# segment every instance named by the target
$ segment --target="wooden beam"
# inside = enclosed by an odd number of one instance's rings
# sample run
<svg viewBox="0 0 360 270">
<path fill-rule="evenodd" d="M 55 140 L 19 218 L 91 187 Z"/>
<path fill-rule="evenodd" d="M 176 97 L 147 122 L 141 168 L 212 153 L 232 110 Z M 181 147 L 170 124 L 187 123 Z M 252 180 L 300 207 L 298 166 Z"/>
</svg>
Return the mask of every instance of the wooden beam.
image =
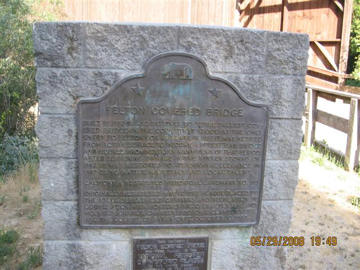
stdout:
<svg viewBox="0 0 360 270">
<path fill-rule="evenodd" d="M 336 90 L 326 88 L 313 85 L 307 84 L 306 87 L 309 88 L 314 89 L 318 91 L 331 94 L 336 96 L 343 97 L 351 98 L 356 99 L 360 99 L 360 95 Z"/>
<path fill-rule="evenodd" d="M 353 0 L 345 0 L 344 3 L 344 8 L 342 24 L 342 28 L 341 41 L 340 48 L 339 67 L 339 71 L 342 73 L 346 73 L 348 56 L 349 50 L 350 32 L 351 28 L 351 24 L 353 5 Z M 342 85 L 345 81 L 345 79 L 340 79 L 338 84 Z"/>
<path fill-rule="evenodd" d="M 328 81 L 329 80 L 319 78 L 314 75 L 310 74 L 312 75 L 307 74 L 306 77 L 306 84 L 309 85 L 324 87 L 328 89 L 333 89 L 335 90 L 339 88 L 337 83 L 333 83 Z"/>
<path fill-rule="evenodd" d="M 325 93 L 319 92 L 318 94 L 318 98 L 319 97 L 323 98 L 332 102 L 335 102 L 337 98 L 338 97 Z"/>
<path fill-rule="evenodd" d="M 252 0 L 246 0 L 241 3 L 240 4 L 240 10 L 242 10 L 246 9 L 249 5 L 251 1 Z"/>
<path fill-rule="evenodd" d="M 346 133 L 348 132 L 348 120 L 338 116 L 327 113 L 323 111 L 318 110 L 317 113 L 317 121 L 327 126 L 334 128 L 343 132 Z"/>
<path fill-rule="evenodd" d="M 280 31 L 284 32 L 288 31 L 289 17 L 288 10 L 289 12 L 288 1 L 289 0 L 282 0 L 282 7 L 281 22 Z"/>
<path fill-rule="evenodd" d="M 355 162 L 358 144 L 358 113 L 359 115 L 358 108 L 358 99 L 357 99 L 352 98 L 350 103 L 350 107 L 349 122 L 347 134 L 347 142 L 345 156 L 345 169 L 349 171 L 354 169 L 355 163 Z"/>
<path fill-rule="evenodd" d="M 336 72 L 337 70 L 338 72 L 338 68 L 333 58 L 323 45 L 322 46 L 319 42 L 315 41 L 314 42 L 315 44 L 320 50 L 325 57 L 326 59 Z"/>
<path fill-rule="evenodd" d="M 334 43 L 341 42 L 341 39 L 311 39 L 310 42 L 316 42 L 314 41 L 321 42 L 329 42 Z"/>
<path fill-rule="evenodd" d="M 314 141 L 315 137 L 315 133 L 317 105 L 317 91 L 314 90 L 310 88 L 307 88 L 307 103 L 305 112 L 306 120 L 305 125 L 305 129 L 304 142 L 306 147 L 309 148 L 312 144 Z"/>
<path fill-rule="evenodd" d="M 344 9 L 342 3 L 338 0 L 333 0 L 334 3 L 343 13 Z"/>
<path fill-rule="evenodd" d="M 317 67 L 309 65 L 308 68 L 308 70 L 319 73 L 330 76 L 339 77 L 343 75 L 338 72 L 330 70 Z"/>
</svg>

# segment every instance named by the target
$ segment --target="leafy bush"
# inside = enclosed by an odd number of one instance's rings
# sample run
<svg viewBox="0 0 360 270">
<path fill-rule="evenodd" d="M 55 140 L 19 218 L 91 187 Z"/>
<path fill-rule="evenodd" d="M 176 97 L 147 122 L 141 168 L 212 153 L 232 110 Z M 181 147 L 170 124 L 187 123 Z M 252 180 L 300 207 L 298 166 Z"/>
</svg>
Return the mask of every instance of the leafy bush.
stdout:
<svg viewBox="0 0 360 270">
<path fill-rule="evenodd" d="M 38 160 L 37 141 L 34 139 L 30 139 L 26 137 L 12 136 L 8 136 L 6 133 L 4 137 L 0 144 L 0 178 L 10 172 L 14 171 L 20 166 L 24 165 L 28 162 L 37 162 Z"/>
<path fill-rule="evenodd" d="M 346 79 L 346 83 L 345 84 L 349 86 L 360 87 L 360 80 L 352 79 Z"/>
<path fill-rule="evenodd" d="M 350 48 L 348 66 L 348 72 L 351 72 L 355 79 L 360 80 L 360 0 L 354 0 L 353 3 L 353 13 L 351 29 L 350 42 Z"/>
<path fill-rule="evenodd" d="M 34 132 L 35 114 L 34 110 L 30 110 L 37 102 L 35 82 L 35 71 L 32 32 L 32 23 L 35 21 L 50 21 L 62 16 L 62 2 L 59 0 L 0 0 L 0 141 L 6 133 L 10 135 L 23 135 L 31 137 L 35 136 Z"/>
<path fill-rule="evenodd" d="M 7 133 L 11 135 L 17 134 L 20 135 L 34 136 L 34 114 L 28 111 L 37 101 L 35 83 L 35 70 L 33 56 L 32 25 L 27 19 L 30 12 L 29 6 L 22 0 L 0 0 L 0 139 Z"/>
</svg>

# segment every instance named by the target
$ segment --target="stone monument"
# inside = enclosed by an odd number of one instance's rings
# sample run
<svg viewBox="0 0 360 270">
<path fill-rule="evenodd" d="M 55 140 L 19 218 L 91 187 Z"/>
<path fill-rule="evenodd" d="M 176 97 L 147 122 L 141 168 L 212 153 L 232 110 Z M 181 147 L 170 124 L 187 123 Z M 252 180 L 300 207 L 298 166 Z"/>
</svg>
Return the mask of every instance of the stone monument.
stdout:
<svg viewBox="0 0 360 270">
<path fill-rule="evenodd" d="M 35 23 L 34 34 L 40 114 L 37 126 L 40 148 L 40 174 L 44 224 L 44 269 L 277 269 L 284 265 L 286 258 L 286 246 L 273 247 L 251 246 L 250 236 L 286 236 L 290 222 L 293 194 L 297 183 L 298 163 L 302 134 L 301 130 L 308 45 L 307 35 L 261 31 L 238 28 L 145 24 L 51 23 Z"/>
</svg>

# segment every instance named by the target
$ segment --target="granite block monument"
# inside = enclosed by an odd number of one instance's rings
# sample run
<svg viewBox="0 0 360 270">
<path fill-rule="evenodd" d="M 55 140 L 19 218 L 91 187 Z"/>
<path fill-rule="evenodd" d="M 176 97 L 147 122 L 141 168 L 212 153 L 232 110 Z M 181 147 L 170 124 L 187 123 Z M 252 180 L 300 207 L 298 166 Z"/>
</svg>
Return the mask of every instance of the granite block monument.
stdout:
<svg viewBox="0 0 360 270">
<path fill-rule="evenodd" d="M 40 179 L 42 190 L 42 214 L 44 221 L 44 269 L 281 269 L 286 260 L 286 247 L 268 248 L 249 244 L 251 236 L 286 236 L 290 224 L 293 195 L 297 183 L 298 163 L 302 134 L 301 128 L 304 103 L 304 90 L 309 41 L 307 35 L 221 27 L 142 24 L 55 23 L 39 23 L 34 25 L 34 34 L 40 115 L 36 128 L 40 147 Z"/>
</svg>

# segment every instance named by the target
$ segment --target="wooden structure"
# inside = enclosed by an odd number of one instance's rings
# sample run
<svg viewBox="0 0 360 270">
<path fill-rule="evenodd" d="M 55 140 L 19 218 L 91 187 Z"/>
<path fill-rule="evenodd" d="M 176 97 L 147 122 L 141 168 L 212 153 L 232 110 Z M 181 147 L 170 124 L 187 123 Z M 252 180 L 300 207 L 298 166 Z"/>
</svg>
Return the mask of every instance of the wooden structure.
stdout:
<svg viewBox="0 0 360 270">
<path fill-rule="evenodd" d="M 145 22 L 168 23 L 199 24 L 235 26 L 236 18 L 236 0 L 63 0 L 64 6 L 65 20 L 111 22 Z"/>
<path fill-rule="evenodd" d="M 63 0 L 64 6 L 64 15 L 63 20 L 80 21 L 121 22 L 147 22 L 170 23 L 198 24 L 232 26 L 240 26 L 267 30 L 308 33 L 311 41 L 309 55 L 307 82 L 313 84 L 338 90 L 346 76 L 352 7 L 352 0 L 145 0 Z"/>
<path fill-rule="evenodd" d="M 306 120 L 305 125 L 305 129 L 304 142 L 306 147 L 310 147 L 314 141 L 315 137 L 315 131 L 316 121 L 341 131 L 347 134 L 347 139 L 345 155 L 345 169 L 352 170 L 359 162 L 360 140 L 360 127 L 359 123 L 360 117 L 359 109 L 360 103 L 359 104 L 360 95 L 310 85 L 306 85 L 307 97 L 307 103 L 305 113 Z M 321 97 L 334 102 L 337 99 L 341 99 L 346 103 L 350 103 L 349 120 L 317 109 L 317 105 L 318 97 Z"/>
<path fill-rule="evenodd" d="M 308 67 L 307 82 L 316 85 L 338 90 L 342 84 L 346 75 L 350 30 L 352 11 L 352 0 L 237 0 L 237 8 L 239 12 L 239 20 L 240 26 L 267 30 L 303 33 L 309 34 L 310 40 L 310 46 Z"/>
</svg>

